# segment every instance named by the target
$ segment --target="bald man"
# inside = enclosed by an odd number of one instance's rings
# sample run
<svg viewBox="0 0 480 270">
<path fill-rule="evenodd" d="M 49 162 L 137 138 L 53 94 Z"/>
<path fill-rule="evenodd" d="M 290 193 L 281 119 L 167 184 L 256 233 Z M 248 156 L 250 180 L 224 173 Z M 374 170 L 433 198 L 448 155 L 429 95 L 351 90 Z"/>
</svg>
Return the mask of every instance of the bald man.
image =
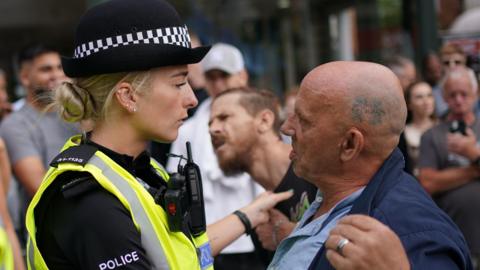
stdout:
<svg viewBox="0 0 480 270">
<path fill-rule="evenodd" d="M 403 172 L 404 161 L 401 153 L 396 147 L 406 119 L 406 107 L 400 83 L 396 76 L 387 68 L 378 64 L 362 62 L 332 62 L 315 68 L 303 79 L 297 98 L 294 115 L 289 116 L 282 128 L 283 133 L 292 136 L 293 149 L 290 154 L 295 174 L 318 187 L 321 192 L 304 215 L 291 235 L 280 243 L 269 269 L 328 269 L 333 269 L 331 264 L 338 269 L 393 269 L 446 269 L 471 269 L 470 257 L 463 236 L 447 215 L 439 209 L 415 179 Z M 370 245 L 375 242 L 387 256 L 372 256 L 377 260 L 369 260 Z M 382 239 L 378 232 L 390 230 L 397 234 L 399 239 L 391 238 Z M 340 221 L 344 216 L 361 213 L 368 222 L 358 221 L 358 216 L 347 217 L 347 221 Z M 405 251 L 398 248 L 390 249 L 395 242 L 399 247 L 401 242 Z"/>
</svg>

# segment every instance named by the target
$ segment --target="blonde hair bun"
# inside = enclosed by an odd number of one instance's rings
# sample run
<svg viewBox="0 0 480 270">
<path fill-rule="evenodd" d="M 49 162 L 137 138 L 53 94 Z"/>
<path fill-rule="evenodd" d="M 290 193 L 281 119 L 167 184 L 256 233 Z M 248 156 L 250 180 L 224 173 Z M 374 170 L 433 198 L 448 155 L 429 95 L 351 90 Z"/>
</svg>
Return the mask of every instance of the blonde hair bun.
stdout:
<svg viewBox="0 0 480 270">
<path fill-rule="evenodd" d="M 82 120 L 90 119 L 95 110 L 93 101 L 90 93 L 86 90 L 71 82 L 63 82 L 55 91 L 55 101 L 59 107 L 59 111 L 60 115 L 65 121 L 70 122 L 78 122 Z"/>
</svg>

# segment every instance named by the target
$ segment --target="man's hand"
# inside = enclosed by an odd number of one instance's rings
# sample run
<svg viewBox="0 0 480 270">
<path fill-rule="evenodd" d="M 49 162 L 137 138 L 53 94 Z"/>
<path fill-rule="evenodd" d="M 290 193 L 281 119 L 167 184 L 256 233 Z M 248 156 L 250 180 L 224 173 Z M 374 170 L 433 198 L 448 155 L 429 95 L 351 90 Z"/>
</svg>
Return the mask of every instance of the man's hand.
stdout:
<svg viewBox="0 0 480 270">
<path fill-rule="evenodd" d="M 459 133 L 447 133 L 447 145 L 448 151 L 465 157 L 470 160 L 474 160 L 480 156 L 480 149 L 478 149 L 477 144 L 476 136 L 470 128 L 467 128 L 465 136 Z"/>
<path fill-rule="evenodd" d="M 362 215 L 349 215 L 340 220 L 334 229 L 332 229 L 325 245 L 327 249 L 326 257 L 335 269 L 340 270 L 344 269 L 367 270 L 407 270 L 411 268 L 405 251 L 398 236 L 385 225 L 373 218 Z M 350 240 L 339 250 L 338 246 L 342 239 Z"/>
<path fill-rule="evenodd" d="M 274 251 L 282 240 L 288 236 L 295 226 L 295 223 L 289 221 L 289 220 L 284 214 L 279 211 L 275 209 L 271 209 L 269 212 L 270 215 L 269 222 L 259 225 L 255 229 L 258 237 L 261 242 L 263 247 L 268 250 Z"/>
</svg>

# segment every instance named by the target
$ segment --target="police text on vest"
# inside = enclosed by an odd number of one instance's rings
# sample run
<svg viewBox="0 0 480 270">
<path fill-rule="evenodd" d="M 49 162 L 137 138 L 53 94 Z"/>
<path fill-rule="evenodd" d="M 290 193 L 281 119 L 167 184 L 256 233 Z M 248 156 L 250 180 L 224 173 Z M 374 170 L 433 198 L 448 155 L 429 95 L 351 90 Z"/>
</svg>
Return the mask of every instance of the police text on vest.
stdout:
<svg viewBox="0 0 480 270">
<path fill-rule="evenodd" d="M 100 264 L 99 265 L 99 270 L 114 269 L 139 260 L 139 255 L 138 257 L 137 251 L 133 251 L 133 252 L 125 254 L 107 261 Z"/>
</svg>

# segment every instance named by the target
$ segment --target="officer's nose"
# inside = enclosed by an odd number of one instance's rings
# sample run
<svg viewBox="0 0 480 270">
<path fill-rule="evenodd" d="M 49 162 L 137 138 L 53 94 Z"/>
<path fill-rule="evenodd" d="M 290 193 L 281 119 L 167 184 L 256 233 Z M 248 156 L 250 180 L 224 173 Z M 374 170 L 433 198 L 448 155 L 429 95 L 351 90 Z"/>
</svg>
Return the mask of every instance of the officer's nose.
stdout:
<svg viewBox="0 0 480 270">
<path fill-rule="evenodd" d="M 184 98 L 185 106 L 188 110 L 189 109 L 196 107 L 198 105 L 198 101 L 194 94 L 192 89 L 189 83 L 187 83 L 188 88 L 189 88 L 186 95 L 185 100 Z"/>
</svg>

